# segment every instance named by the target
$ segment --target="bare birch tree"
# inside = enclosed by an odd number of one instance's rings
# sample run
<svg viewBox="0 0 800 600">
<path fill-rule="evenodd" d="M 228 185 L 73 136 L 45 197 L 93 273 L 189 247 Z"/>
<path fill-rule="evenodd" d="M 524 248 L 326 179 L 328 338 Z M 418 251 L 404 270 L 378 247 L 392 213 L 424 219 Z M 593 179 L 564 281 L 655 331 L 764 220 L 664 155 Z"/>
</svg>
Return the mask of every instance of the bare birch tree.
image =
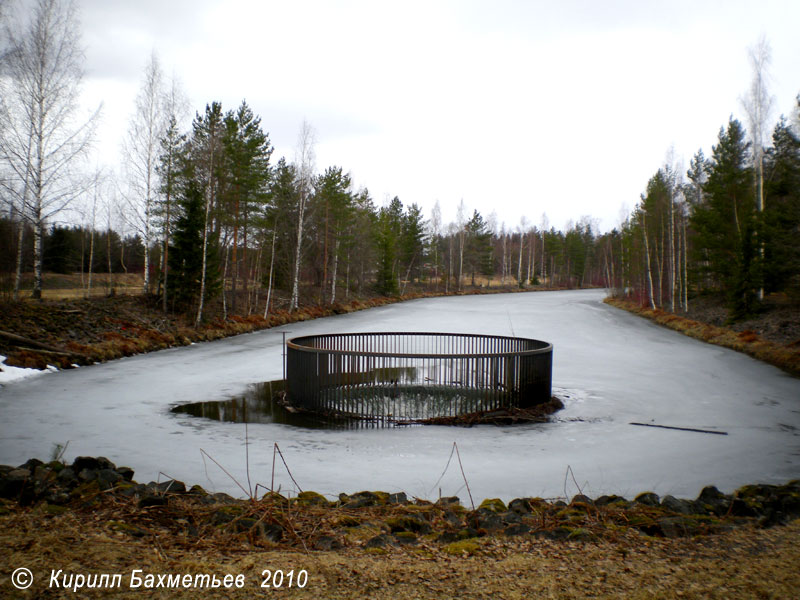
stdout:
<svg viewBox="0 0 800 600">
<path fill-rule="evenodd" d="M 130 122 L 128 132 L 123 144 L 124 165 L 127 177 L 128 191 L 126 197 L 131 224 L 142 238 L 144 249 L 144 271 L 143 290 L 145 294 L 151 292 L 150 277 L 150 252 L 154 236 L 154 210 L 159 189 L 157 170 L 161 148 L 160 143 L 166 129 L 166 120 L 162 109 L 164 94 L 162 72 L 157 55 L 153 51 L 145 68 L 142 85 L 135 102 L 135 110 Z"/>
<path fill-rule="evenodd" d="M 437 289 L 439 285 L 439 247 L 442 229 L 442 221 L 440 204 L 437 199 L 432 210 L 428 226 L 428 237 L 430 245 L 433 271 L 433 278 L 436 282 Z"/>
<path fill-rule="evenodd" d="M 307 207 L 311 197 L 315 164 L 315 133 L 313 128 L 308 122 L 304 120 L 299 134 L 295 160 L 297 175 L 298 199 L 298 205 L 296 231 L 296 245 L 293 269 L 292 288 L 289 311 L 297 309 L 299 301 L 299 285 L 303 235 Z"/>
<path fill-rule="evenodd" d="M 5 60 L 5 71 L 0 92 L 0 157 L 15 183 L 5 186 L 17 195 L 18 214 L 32 225 L 34 237 L 34 278 L 33 297 L 39 299 L 42 294 L 43 231 L 47 222 L 68 207 L 88 186 L 76 176 L 76 162 L 90 147 L 100 107 L 86 121 L 76 122 L 75 115 L 78 105 L 79 89 L 83 76 L 79 26 L 74 3 L 69 1 L 40 0 L 33 6 L 18 7 L 16 14 L 5 19 L 4 30 L 9 53 Z"/>
<path fill-rule="evenodd" d="M 173 225 L 177 211 L 174 210 L 175 198 L 179 167 L 179 158 L 187 137 L 179 131 L 179 122 L 183 121 L 188 112 L 188 102 L 176 77 L 173 75 L 170 85 L 162 99 L 165 129 L 160 141 L 159 163 L 157 167 L 160 185 L 160 203 L 157 212 L 160 219 L 162 239 L 162 283 L 162 309 L 166 314 L 168 306 L 169 249 Z"/>
<path fill-rule="evenodd" d="M 458 228 L 458 241 L 459 251 L 458 274 L 458 281 L 457 290 L 461 291 L 462 287 L 463 271 L 463 259 L 465 242 L 467 218 L 466 206 L 463 199 L 461 199 L 457 208 L 457 220 L 456 224 Z"/>
<path fill-rule="evenodd" d="M 771 61 L 771 47 L 766 37 L 762 35 L 754 46 L 748 49 L 748 55 L 752 72 L 751 84 L 747 94 L 741 101 L 748 120 L 752 149 L 754 184 L 756 192 L 756 204 L 758 212 L 764 212 L 764 149 L 768 128 L 768 124 L 774 101 L 768 90 L 769 68 Z M 759 300 L 763 300 L 764 290 L 762 281 L 758 293 Z M 764 252 L 763 239 L 759 243 L 759 251 L 763 261 Z"/>
</svg>

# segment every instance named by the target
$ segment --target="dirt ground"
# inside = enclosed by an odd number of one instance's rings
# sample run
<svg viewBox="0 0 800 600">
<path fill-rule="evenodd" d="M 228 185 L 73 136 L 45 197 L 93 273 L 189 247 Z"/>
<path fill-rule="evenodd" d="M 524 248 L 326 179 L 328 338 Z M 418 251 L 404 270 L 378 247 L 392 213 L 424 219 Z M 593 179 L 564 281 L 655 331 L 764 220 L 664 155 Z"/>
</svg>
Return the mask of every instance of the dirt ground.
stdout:
<svg viewBox="0 0 800 600">
<path fill-rule="evenodd" d="M 678 312 L 681 316 L 720 327 L 724 326 L 738 332 L 753 331 L 764 339 L 785 345 L 794 344 L 800 344 L 800 306 L 784 295 L 774 295 L 766 297 L 758 314 L 744 321 L 733 323 L 727 323 L 728 312 L 723 301 L 713 296 L 700 296 L 690 300 L 688 313 Z"/>
<path fill-rule="evenodd" d="M 720 534 L 686 539 L 661 539 L 623 531 L 616 541 L 576 542 L 537 539 L 483 538 L 460 556 L 449 555 L 433 545 L 388 550 L 351 548 L 324 552 L 279 551 L 252 547 L 244 541 L 196 548 L 162 536 L 142 540 L 114 530 L 89 514 L 46 515 L 34 509 L 0 516 L 0 594 L 5 598 L 73 598 L 77 597 L 152 598 L 195 597 L 251 598 L 261 596 L 289 598 L 372 598 L 409 600 L 415 598 L 622 598 L 633 599 L 656 598 L 745 598 L 796 599 L 800 584 L 800 521 L 769 529 L 740 528 Z M 241 576 L 242 588 L 199 589 L 130 587 L 134 568 L 144 583 L 146 576 L 170 575 L 199 574 Z M 121 585 L 114 589 L 63 590 L 67 576 L 121 573 Z M 11 587 L 11 574 L 20 567 L 30 569 L 34 583 L 24 592 Z M 53 572 L 60 588 L 50 583 Z"/>
</svg>

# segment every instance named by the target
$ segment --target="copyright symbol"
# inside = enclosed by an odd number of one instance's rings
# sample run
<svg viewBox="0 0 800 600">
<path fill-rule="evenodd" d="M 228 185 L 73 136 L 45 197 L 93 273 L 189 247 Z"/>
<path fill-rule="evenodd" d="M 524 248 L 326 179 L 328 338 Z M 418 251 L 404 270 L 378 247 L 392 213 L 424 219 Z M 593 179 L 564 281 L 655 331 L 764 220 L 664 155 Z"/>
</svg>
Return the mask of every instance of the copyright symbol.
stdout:
<svg viewBox="0 0 800 600">
<path fill-rule="evenodd" d="M 30 587 L 33 582 L 33 576 L 31 571 L 26 568 L 18 568 L 12 573 L 11 580 L 12 584 L 19 590 L 24 590 Z"/>
</svg>

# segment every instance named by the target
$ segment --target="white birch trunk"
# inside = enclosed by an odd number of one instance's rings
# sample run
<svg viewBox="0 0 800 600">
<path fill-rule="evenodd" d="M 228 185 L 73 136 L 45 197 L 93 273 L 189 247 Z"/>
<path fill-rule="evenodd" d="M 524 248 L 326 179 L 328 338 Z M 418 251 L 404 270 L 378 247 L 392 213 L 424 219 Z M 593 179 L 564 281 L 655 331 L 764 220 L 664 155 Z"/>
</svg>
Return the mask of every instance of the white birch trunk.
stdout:
<svg viewBox="0 0 800 600">
<path fill-rule="evenodd" d="M 642 225 L 646 256 L 647 267 L 646 269 L 649 287 L 650 304 L 654 310 L 656 307 L 653 296 L 654 291 L 653 288 L 653 281 L 651 269 L 651 264 L 649 246 L 646 224 L 644 213 L 642 213 Z"/>
<path fill-rule="evenodd" d="M 338 266 L 339 250 L 339 240 L 337 239 L 334 246 L 333 268 L 332 272 L 331 293 L 331 304 L 334 304 L 336 300 L 336 286 Z"/>
<path fill-rule="evenodd" d="M 271 298 L 271 294 L 273 281 L 273 273 L 275 252 L 276 226 L 273 230 L 271 249 L 270 264 L 268 282 L 268 287 L 264 317 L 266 319 L 268 315 Z"/>
</svg>

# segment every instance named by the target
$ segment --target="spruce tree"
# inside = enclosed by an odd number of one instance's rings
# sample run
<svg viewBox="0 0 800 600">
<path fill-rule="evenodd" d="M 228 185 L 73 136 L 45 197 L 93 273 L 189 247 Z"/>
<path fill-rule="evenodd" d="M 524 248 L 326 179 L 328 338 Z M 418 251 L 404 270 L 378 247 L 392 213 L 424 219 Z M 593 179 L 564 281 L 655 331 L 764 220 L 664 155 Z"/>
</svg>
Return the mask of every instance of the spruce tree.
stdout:
<svg viewBox="0 0 800 600">
<path fill-rule="evenodd" d="M 764 215 L 764 244 L 765 248 L 764 283 L 767 292 L 787 290 L 800 293 L 800 138 L 782 117 L 776 126 L 773 135 L 773 147 L 766 158 L 765 191 L 767 197 Z"/>
<path fill-rule="evenodd" d="M 170 303 L 175 311 L 193 311 L 199 302 L 203 269 L 203 242 L 206 216 L 204 195 L 198 183 L 190 171 L 184 175 L 177 200 L 180 216 L 176 222 L 168 257 L 170 275 L 168 282 Z M 218 263 L 216 244 L 209 244 L 207 252 L 205 290 L 206 300 L 212 297 L 219 292 Z"/>
<path fill-rule="evenodd" d="M 745 140 L 744 130 L 738 120 L 730 119 L 727 129 L 720 129 L 718 144 L 713 147 L 712 156 L 707 167 L 707 179 L 703 185 L 703 201 L 693 206 L 692 223 L 696 235 L 698 259 L 716 286 L 727 295 L 731 318 L 737 319 L 755 310 L 755 295 L 750 293 L 758 287 L 758 275 L 759 261 L 753 250 L 757 223 L 752 189 L 753 181 L 748 163 L 748 144 Z"/>
</svg>

